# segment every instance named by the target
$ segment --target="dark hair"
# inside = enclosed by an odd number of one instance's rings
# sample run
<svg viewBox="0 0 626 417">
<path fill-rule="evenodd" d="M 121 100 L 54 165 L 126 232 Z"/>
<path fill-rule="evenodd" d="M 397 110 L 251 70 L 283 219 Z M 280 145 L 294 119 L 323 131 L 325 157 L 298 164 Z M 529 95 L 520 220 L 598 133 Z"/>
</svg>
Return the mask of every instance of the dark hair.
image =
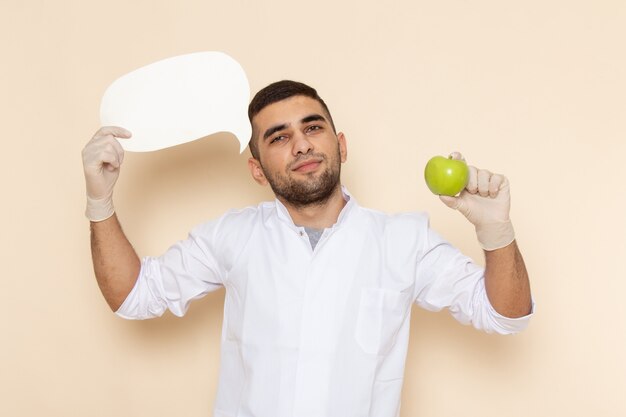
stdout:
<svg viewBox="0 0 626 417">
<path fill-rule="evenodd" d="M 336 130 L 330 112 L 327 106 L 315 89 L 303 83 L 289 80 L 284 80 L 275 82 L 258 91 L 248 106 L 248 115 L 250 123 L 252 124 L 252 119 L 262 110 L 269 105 L 296 96 L 304 96 L 314 99 L 319 102 L 326 113 L 329 119 L 332 128 L 336 134 Z M 258 144 L 255 137 L 256 135 L 253 128 L 252 137 L 249 143 L 250 150 L 254 159 L 259 159 Z"/>
</svg>

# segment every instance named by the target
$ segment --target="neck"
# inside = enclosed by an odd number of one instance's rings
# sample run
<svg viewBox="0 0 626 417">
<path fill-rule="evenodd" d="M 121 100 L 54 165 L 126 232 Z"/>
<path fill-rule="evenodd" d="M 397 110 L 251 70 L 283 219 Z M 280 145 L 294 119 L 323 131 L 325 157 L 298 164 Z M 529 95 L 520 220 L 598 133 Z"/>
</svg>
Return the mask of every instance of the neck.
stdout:
<svg viewBox="0 0 626 417">
<path fill-rule="evenodd" d="M 282 198 L 278 197 L 279 201 L 286 207 L 293 221 L 297 225 L 317 229 L 329 228 L 336 223 L 341 211 L 346 204 L 340 185 L 338 185 L 326 201 L 305 206 L 295 206 L 286 201 Z"/>
</svg>

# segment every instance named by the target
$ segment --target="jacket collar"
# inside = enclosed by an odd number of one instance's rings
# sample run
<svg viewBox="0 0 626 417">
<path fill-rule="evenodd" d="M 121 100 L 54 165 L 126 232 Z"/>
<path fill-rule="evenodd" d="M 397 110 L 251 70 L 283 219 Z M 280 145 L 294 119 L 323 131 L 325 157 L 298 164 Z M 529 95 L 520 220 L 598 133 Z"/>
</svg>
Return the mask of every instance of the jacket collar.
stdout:
<svg viewBox="0 0 626 417">
<path fill-rule="evenodd" d="M 346 202 L 346 204 L 341 211 L 335 224 L 330 228 L 333 229 L 340 227 L 345 222 L 349 212 L 351 212 L 357 203 L 353 196 L 349 192 L 346 187 L 342 185 L 341 188 L 343 197 Z M 286 222 L 290 227 L 296 230 L 301 230 L 302 227 L 295 225 L 287 209 L 284 204 L 277 199 L 275 199 L 277 214 L 278 218 L 282 221 Z"/>
</svg>

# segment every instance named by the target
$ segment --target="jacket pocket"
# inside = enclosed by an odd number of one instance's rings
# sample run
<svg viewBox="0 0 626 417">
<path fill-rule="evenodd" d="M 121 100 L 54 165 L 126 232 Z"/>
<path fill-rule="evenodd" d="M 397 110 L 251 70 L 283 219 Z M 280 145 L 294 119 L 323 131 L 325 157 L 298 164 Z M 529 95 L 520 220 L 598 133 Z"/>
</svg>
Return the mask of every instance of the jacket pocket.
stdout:
<svg viewBox="0 0 626 417">
<path fill-rule="evenodd" d="M 366 353 L 376 355 L 385 355 L 395 343 L 397 334 L 408 315 L 411 304 L 411 294 L 393 290 L 378 288 L 362 288 L 361 296 L 355 331 L 355 337 L 358 344 Z"/>
</svg>

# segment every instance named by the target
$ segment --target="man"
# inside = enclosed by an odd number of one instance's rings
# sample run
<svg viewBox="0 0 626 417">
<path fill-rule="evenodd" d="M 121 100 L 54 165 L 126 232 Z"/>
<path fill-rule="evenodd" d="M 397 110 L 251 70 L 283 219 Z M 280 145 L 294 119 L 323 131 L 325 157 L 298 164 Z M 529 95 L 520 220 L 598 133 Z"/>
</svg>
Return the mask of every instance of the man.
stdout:
<svg viewBox="0 0 626 417">
<path fill-rule="evenodd" d="M 160 316 L 167 308 L 179 317 L 186 312 L 189 302 L 223 286 L 226 290 L 219 385 L 215 406 L 215 417 L 301 417 L 398 416 L 409 333 L 409 318 L 413 302 L 429 310 L 448 308 L 456 319 L 489 332 L 512 334 L 526 327 L 532 309 L 528 277 L 509 221 L 509 186 L 505 177 L 471 167 L 469 184 L 459 197 L 441 197 L 448 206 L 458 209 L 475 225 L 479 241 L 485 250 L 486 268 L 479 267 L 431 230 L 426 216 L 418 213 L 391 216 L 361 207 L 340 182 L 340 166 L 348 158 L 345 134 L 336 132 L 328 107 L 313 88 L 293 81 L 280 81 L 260 90 L 249 105 L 249 117 L 253 128 L 249 166 L 252 177 L 261 185 L 270 184 L 277 200 L 230 212 L 218 219 L 196 227 L 185 240 L 174 245 L 161 257 L 140 260 L 124 235 L 114 213 L 111 197 L 124 154 L 116 138 L 130 139 L 130 132 L 116 127 L 101 128 L 83 150 L 87 190 L 87 216 L 91 221 L 93 262 L 98 283 L 110 307 L 123 318 L 142 319 Z"/>
</svg>

